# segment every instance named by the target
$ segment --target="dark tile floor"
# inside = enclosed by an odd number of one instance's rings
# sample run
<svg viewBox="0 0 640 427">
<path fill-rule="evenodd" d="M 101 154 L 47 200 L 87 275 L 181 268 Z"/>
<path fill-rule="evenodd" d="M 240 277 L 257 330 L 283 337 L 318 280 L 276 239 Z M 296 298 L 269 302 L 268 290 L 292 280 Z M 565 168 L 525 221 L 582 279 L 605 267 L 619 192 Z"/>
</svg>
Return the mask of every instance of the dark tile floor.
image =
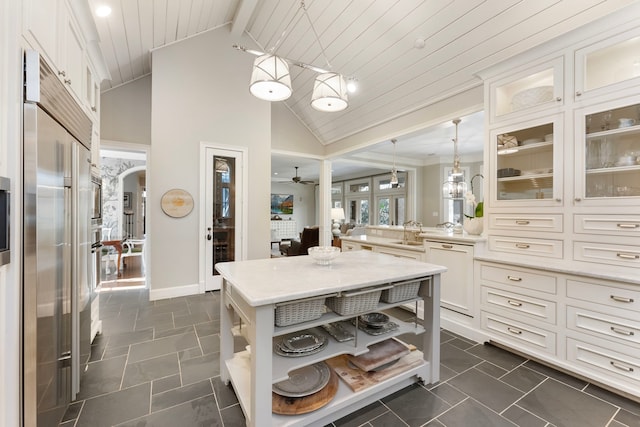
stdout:
<svg viewBox="0 0 640 427">
<path fill-rule="evenodd" d="M 77 401 L 70 406 L 61 425 L 65 427 L 140 426 L 245 426 L 244 418 L 232 389 L 221 382 L 219 375 L 219 293 L 215 293 L 149 302 L 146 289 L 104 291 L 101 295 L 101 316 L 103 320 L 103 334 L 96 337 L 89 366 L 81 382 L 81 391 Z M 640 426 L 640 405 L 582 381 L 489 345 L 478 344 L 444 330 L 441 334 L 441 381 L 436 384 L 410 386 L 331 424 L 336 427 L 357 426 L 375 427 L 418 426 L 438 427 L 447 426 L 598 427 Z M 394 315 L 410 318 L 411 314 L 398 310 Z M 419 345 L 414 335 L 404 339 Z"/>
</svg>

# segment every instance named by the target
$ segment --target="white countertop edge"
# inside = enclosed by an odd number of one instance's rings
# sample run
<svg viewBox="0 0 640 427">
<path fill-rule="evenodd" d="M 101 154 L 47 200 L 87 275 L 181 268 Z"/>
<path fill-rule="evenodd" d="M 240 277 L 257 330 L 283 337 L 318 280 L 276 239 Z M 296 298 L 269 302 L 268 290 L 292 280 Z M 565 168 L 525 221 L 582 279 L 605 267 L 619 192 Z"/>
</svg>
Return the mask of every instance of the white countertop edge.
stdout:
<svg viewBox="0 0 640 427">
<path fill-rule="evenodd" d="M 559 263 L 554 260 L 545 260 L 543 265 L 537 263 L 533 260 L 518 258 L 504 254 L 487 254 L 483 255 L 477 255 L 473 258 L 478 261 L 491 262 L 513 266 L 538 269 L 560 273 L 568 274 L 590 278 L 608 280 L 627 283 L 634 285 L 640 285 L 640 271 L 636 274 L 623 272 L 619 270 L 613 271 L 609 271 L 602 269 L 591 271 L 585 270 L 585 265 L 580 265 L 568 263 Z M 538 262 L 543 261 L 541 258 Z"/>
<path fill-rule="evenodd" d="M 386 237 L 363 235 L 358 236 L 341 236 L 339 239 L 350 242 L 377 245 L 425 253 L 425 247 L 423 246 L 404 245 L 395 243 L 402 239 L 397 239 Z M 466 233 L 462 234 L 455 234 L 452 232 L 444 233 L 427 233 L 419 233 L 419 237 L 426 241 L 433 241 L 453 243 L 466 243 L 473 244 L 486 241 L 486 238 L 481 236 L 474 236 Z"/>
</svg>

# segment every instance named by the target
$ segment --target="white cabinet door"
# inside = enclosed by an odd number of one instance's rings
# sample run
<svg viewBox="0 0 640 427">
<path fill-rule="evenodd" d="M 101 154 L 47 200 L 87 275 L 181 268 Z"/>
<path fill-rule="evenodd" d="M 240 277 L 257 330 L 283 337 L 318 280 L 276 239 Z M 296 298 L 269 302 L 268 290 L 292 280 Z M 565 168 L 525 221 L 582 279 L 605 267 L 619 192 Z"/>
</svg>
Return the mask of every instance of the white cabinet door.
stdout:
<svg viewBox="0 0 640 427">
<path fill-rule="evenodd" d="M 438 242 L 426 242 L 427 253 L 426 256 L 428 262 L 433 264 L 440 265 L 447 267 L 447 272 L 441 274 L 441 306 L 466 315 L 473 316 L 473 297 L 474 293 L 473 274 L 473 265 L 474 251 L 473 246 Z"/>
<path fill-rule="evenodd" d="M 23 2 L 23 20 L 24 36 L 33 46 L 36 49 L 40 48 L 42 53 L 52 62 L 56 63 L 58 54 L 58 18 L 59 13 L 58 4 L 58 0 L 27 0 Z"/>
<path fill-rule="evenodd" d="M 78 30 L 72 20 L 70 12 L 64 7 L 60 7 L 60 22 L 59 51 L 58 66 L 63 82 L 68 85 L 79 100 L 83 99 L 84 74 L 83 47 L 82 39 Z"/>
</svg>

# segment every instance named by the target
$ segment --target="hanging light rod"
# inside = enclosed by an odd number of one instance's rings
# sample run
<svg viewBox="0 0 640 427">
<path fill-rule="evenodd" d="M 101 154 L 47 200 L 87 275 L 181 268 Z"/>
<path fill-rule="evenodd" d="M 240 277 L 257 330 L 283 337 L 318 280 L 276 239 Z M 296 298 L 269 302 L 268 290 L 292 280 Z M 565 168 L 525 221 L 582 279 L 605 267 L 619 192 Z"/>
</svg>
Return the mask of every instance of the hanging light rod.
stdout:
<svg viewBox="0 0 640 427">
<path fill-rule="evenodd" d="M 240 45 L 232 45 L 235 49 L 258 56 L 254 62 L 249 90 L 257 98 L 269 101 L 282 101 L 287 99 L 292 95 L 291 77 L 289 71 L 289 65 L 294 65 L 304 69 L 308 69 L 318 73 L 315 79 L 311 102 L 311 107 L 316 110 L 324 112 L 336 112 L 341 111 L 348 107 L 348 91 L 355 91 L 355 79 L 350 79 L 349 90 L 344 76 L 330 70 L 332 68 L 318 34 L 309 15 L 304 1 L 301 1 L 299 9 L 293 16 L 275 45 L 267 52 L 247 48 Z M 327 66 L 326 69 L 302 62 L 280 57 L 276 53 L 277 49 L 288 35 L 290 30 L 294 24 L 294 19 L 297 15 L 300 11 L 307 19 L 309 26 L 319 46 Z"/>
<path fill-rule="evenodd" d="M 311 70 L 318 73 L 326 73 L 331 72 L 323 68 L 301 62 L 278 56 L 281 59 L 285 60 L 290 64 L 301 68 Z M 250 49 L 240 45 L 235 44 L 231 46 L 237 50 L 257 56 L 267 55 L 268 53 L 254 49 Z"/>
</svg>

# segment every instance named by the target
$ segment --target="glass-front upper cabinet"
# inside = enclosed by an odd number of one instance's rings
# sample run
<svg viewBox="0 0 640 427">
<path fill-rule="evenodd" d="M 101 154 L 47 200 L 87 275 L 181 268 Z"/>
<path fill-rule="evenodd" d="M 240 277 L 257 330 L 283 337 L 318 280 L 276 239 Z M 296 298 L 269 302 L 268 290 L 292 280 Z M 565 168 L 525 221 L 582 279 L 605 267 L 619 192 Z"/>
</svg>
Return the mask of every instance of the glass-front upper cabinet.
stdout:
<svg viewBox="0 0 640 427">
<path fill-rule="evenodd" d="M 526 204 L 547 205 L 556 206 L 561 200 L 561 174 L 553 173 L 562 169 L 562 144 L 563 134 L 561 120 L 557 118 L 547 118 L 531 123 L 526 127 L 517 127 L 491 132 L 492 178 L 489 184 L 492 186 L 493 202 L 496 206 L 512 204 L 515 200 Z"/>
<path fill-rule="evenodd" d="M 640 28 L 618 35 L 576 51 L 575 58 L 575 99 L 579 100 L 592 95 L 598 95 L 609 94 L 613 91 L 626 89 L 631 86 L 640 85 Z"/>
<path fill-rule="evenodd" d="M 576 119 L 577 135 L 584 135 L 584 140 L 576 149 L 576 171 L 582 179 L 576 179 L 576 202 L 588 203 L 600 200 L 609 205 L 615 200 L 625 203 L 636 203 L 640 193 L 640 98 L 634 97 L 638 103 L 601 110 L 602 106 L 592 107 L 595 111 L 585 110 L 579 111 Z"/>
<path fill-rule="evenodd" d="M 562 57 L 530 67 L 523 71 L 498 80 L 490 84 L 490 92 L 489 97 L 491 104 L 491 113 L 490 117 L 492 122 L 505 119 L 512 116 L 521 116 L 553 106 L 562 105 L 563 87 L 563 58 Z"/>
</svg>

